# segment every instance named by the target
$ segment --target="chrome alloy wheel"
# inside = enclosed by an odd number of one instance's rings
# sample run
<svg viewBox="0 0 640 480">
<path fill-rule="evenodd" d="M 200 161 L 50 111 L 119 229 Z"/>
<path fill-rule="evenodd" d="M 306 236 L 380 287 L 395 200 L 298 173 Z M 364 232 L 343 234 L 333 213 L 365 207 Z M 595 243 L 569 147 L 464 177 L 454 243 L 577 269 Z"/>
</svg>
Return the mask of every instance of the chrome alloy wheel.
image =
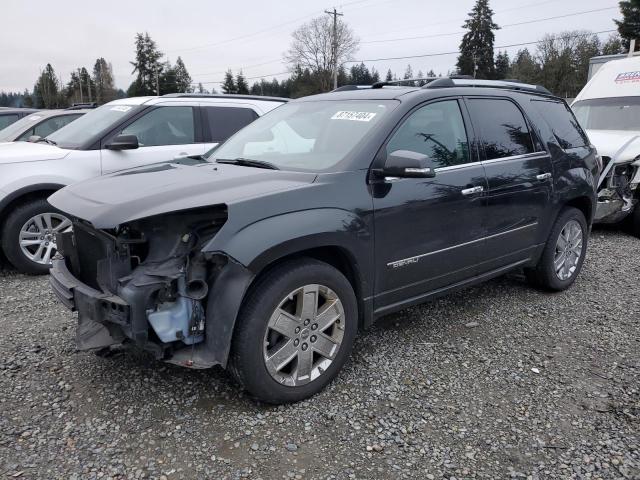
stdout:
<svg viewBox="0 0 640 480">
<path fill-rule="evenodd" d="M 324 285 L 310 284 L 296 290 L 283 299 L 270 317 L 265 334 L 263 351 L 265 364 L 270 375 L 279 383 L 289 386 L 300 386 L 315 380 L 327 370 L 337 355 L 344 337 L 345 317 L 343 304 L 334 291 Z"/>
<path fill-rule="evenodd" d="M 43 213 L 30 218 L 21 228 L 19 234 L 19 242 L 22 253 L 32 262 L 44 265 L 50 264 L 52 258 L 55 254 L 57 249 L 55 234 L 71 227 L 71 221 L 62 215 L 55 213 Z"/>
<path fill-rule="evenodd" d="M 564 281 L 572 277 L 576 270 L 582 255 L 583 247 L 583 234 L 581 226 L 579 222 L 575 220 L 569 220 L 562 229 L 556 243 L 554 259 L 554 269 L 558 278 Z"/>
</svg>

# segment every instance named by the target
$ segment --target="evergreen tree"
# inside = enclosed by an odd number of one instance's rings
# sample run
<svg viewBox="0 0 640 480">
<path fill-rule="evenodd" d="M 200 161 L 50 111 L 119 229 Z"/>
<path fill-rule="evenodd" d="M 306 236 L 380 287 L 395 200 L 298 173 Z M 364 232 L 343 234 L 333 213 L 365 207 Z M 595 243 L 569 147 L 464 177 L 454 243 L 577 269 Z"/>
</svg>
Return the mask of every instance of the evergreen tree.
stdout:
<svg viewBox="0 0 640 480">
<path fill-rule="evenodd" d="M 44 70 L 40 75 L 34 87 L 34 105 L 37 108 L 57 108 L 66 104 L 61 97 L 59 81 L 51 64 L 47 64 Z"/>
<path fill-rule="evenodd" d="M 618 27 L 618 31 L 623 40 L 624 49 L 628 51 L 630 44 L 630 40 L 635 39 L 640 40 L 640 0 L 619 1 L 620 10 L 623 17 L 622 21 L 614 20 Z M 636 51 L 640 46 L 636 41 Z"/>
<path fill-rule="evenodd" d="M 175 81 L 176 91 L 179 93 L 189 93 L 193 91 L 191 86 L 192 80 L 189 74 L 183 61 L 179 55 L 173 68 L 175 76 Z"/>
<path fill-rule="evenodd" d="M 495 37 L 494 31 L 500 28 L 492 19 L 493 12 L 489 5 L 489 0 L 478 0 L 469 15 L 469 17 L 463 26 L 467 31 L 463 37 L 460 47 L 460 53 L 457 63 L 457 69 L 460 74 L 474 76 L 480 79 L 489 79 L 494 78 L 495 74 L 494 56 L 493 49 Z"/>
<path fill-rule="evenodd" d="M 388 71 L 385 78 L 385 81 L 389 82 L 393 80 L 393 74 L 391 70 L 392 69 L 388 69 Z"/>
<path fill-rule="evenodd" d="M 249 92 L 249 88 L 248 83 L 247 83 L 243 74 L 242 70 L 240 70 L 236 77 L 235 86 L 236 84 L 236 92 L 234 93 L 243 94 L 248 94 Z"/>
<path fill-rule="evenodd" d="M 197 93 L 203 94 L 207 94 L 210 92 L 204 88 L 201 82 L 199 82 L 198 85 L 197 89 Z"/>
<path fill-rule="evenodd" d="M 135 43 L 136 49 L 135 62 L 130 62 L 134 68 L 132 73 L 137 73 L 137 78 L 131 85 L 128 90 L 128 96 L 157 95 L 156 82 L 162 72 L 163 66 L 160 60 L 163 55 L 158 49 L 156 43 L 150 37 L 148 33 L 137 33 Z"/>
<path fill-rule="evenodd" d="M 372 83 L 376 83 L 380 82 L 380 77 L 379 73 L 376 69 L 372 67 L 371 72 L 371 79 Z"/>
<path fill-rule="evenodd" d="M 536 61 L 527 48 L 518 51 L 510 67 L 510 77 L 526 83 L 537 84 L 540 80 L 541 71 L 540 66 Z"/>
<path fill-rule="evenodd" d="M 177 82 L 177 73 L 174 67 L 167 61 L 161 65 L 159 76 L 159 82 L 158 80 L 160 90 L 159 94 L 162 95 L 172 93 L 179 93 L 179 88 Z"/>
<path fill-rule="evenodd" d="M 104 58 L 100 57 L 96 61 L 93 68 L 93 82 L 95 86 L 95 96 L 94 100 L 99 104 L 104 104 L 117 98 L 117 93 L 115 88 L 112 68 L 111 64 L 106 62 Z"/>
<path fill-rule="evenodd" d="M 427 82 L 424 80 L 418 80 L 417 82 L 417 86 L 421 87 L 425 85 L 426 85 Z M 422 71 L 420 69 L 417 74 L 417 78 L 424 78 L 424 75 Z"/>
<path fill-rule="evenodd" d="M 222 86 L 223 93 L 228 94 L 232 94 L 237 93 L 236 84 L 231 70 L 229 70 L 225 73 L 225 77 Z"/>
<path fill-rule="evenodd" d="M 509 77 L 510 64 L 510 60 L 506 50 L 503 52 L 498 52 L 495 62 L 495 79 L 505 79 Z"/>
</svg>

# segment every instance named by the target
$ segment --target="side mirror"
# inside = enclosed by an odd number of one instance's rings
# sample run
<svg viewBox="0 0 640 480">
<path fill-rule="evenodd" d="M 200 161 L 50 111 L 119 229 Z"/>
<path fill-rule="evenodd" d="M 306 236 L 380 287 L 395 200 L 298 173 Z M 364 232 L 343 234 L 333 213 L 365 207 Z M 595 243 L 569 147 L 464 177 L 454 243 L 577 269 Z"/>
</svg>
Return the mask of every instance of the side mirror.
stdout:
<svg viewBox="0 0 640 480">
<path fill-rule="evenodd" d="M 140 148 L 139 147 L 138 139 L 136 135 L 119 135 L 114 138 L 107 144 L 105 146 L 106 149 L 115 150 L 128 150 Z"/>
<path fill-rule="evenodd" d="M 435 170 L 429 166 L 428 156 L 420 153 L 406 150 L 397 150 L 388 155 L 382 172 L 385 177 L 412 178 L 431 178 L 435 177 Z"/>
<path fill-rule="evenodd" d="M 27 141 L 32 143 L 36 143 L 40 141 L 42 137 L 38 135 L 32 135 L 28 137 Z"/>
</svg>

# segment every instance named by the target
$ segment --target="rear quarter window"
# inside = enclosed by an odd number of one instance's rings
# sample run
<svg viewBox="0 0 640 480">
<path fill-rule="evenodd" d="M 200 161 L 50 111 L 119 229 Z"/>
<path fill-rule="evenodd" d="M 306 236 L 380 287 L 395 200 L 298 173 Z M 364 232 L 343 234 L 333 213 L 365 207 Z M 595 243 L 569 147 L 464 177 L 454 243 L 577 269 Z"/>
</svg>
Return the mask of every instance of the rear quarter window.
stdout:
<svg viewBox="0 0 640 480">
<path fill-rule="evenodd" d="M 563 149 L 577 148 L 586 146 L 589 142 L 586 136 L 579 125 L 577 120 L 567 105 L 563 101 L 549 99 L 547 100 L 531 99 L 532 104 L 547 123 L 560 147 Z"/>
<path fill-rule="evenodd" d="M 249 108 L 231 107 L 217 107 L 212 106 L 208 107 L 203 107 L 205 115 L 205 130 L 208 124 L 208 132 L 206 132 L 206 136 L 209 141 L 216 142 L 223 142 L 238 131 L 258 118 L 258 114 L 253 110 Z"/>
</svg>

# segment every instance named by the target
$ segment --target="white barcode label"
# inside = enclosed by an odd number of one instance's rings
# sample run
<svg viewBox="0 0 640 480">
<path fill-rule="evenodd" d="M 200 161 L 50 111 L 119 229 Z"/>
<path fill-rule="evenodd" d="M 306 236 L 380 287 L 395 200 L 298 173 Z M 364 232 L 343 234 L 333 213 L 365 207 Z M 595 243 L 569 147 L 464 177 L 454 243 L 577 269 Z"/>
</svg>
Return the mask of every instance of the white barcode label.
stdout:
<svg viewBox="0 0 640 480">
<path fill-rule="evenodd" d="M 347 120 L 367 122 L 371 121 L 375 117 L 376 113 L 372 112 L 343 111 L 338 111 L 330 118 L 336 120 Z"/>
</svg>

